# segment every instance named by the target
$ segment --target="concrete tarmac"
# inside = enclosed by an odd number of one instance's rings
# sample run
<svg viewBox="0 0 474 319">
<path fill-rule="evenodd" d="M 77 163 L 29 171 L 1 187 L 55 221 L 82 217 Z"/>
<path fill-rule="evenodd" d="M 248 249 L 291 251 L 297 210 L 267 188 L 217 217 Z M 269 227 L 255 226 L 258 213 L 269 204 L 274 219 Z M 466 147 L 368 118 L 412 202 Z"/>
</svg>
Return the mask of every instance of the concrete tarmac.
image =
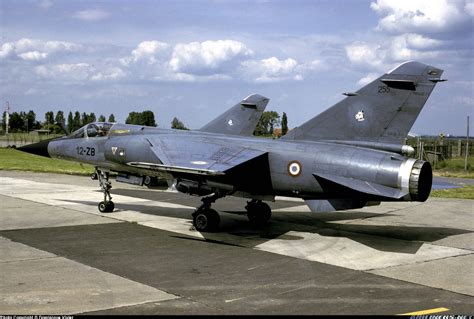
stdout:
<svg viewBox="0 0 474 319">
<path fill-rule="evenodd" d="M 282 198 L 271 204 L 274 216 L 268 224 L 260 227 L 252 226 L 243 214 L 246 200 L 232 197 L 219 200 L 213 207 L 221 213 L 221 227 L 218 233 L 200 233 L 192 229 L 191 213 L 200 203 L 199 198 L 172 192 L 159 191 L 113 182 L 112 194 L 116 209 L 114 213 L 100 214 L 96 205 L 102 198 L 97 182 L 85 177 L 36 173 L 0 171 L 0 314 L 311 314 L 404 314 L 409 313 L 474 314 L 474 201 L 432 198 L 424 203 L 388 203 L 356 210 L 317 214 L 311 213 L 302 201 Z"/>
</svg>

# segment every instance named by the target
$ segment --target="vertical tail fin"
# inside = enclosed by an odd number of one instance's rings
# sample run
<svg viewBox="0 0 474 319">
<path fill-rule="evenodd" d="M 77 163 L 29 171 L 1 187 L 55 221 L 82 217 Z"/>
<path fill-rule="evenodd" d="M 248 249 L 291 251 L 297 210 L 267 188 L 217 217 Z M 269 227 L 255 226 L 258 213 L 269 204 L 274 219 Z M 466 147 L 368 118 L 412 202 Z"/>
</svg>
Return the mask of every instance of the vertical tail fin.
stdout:
<svg viewBox="0 0 474 319">
<path fill-rule="evenodd" d="M 238 135 L 252 135 L 259 120 L 269 101 L 269 99 L 258 94 L 252 94 L 201 128 L 200 131 L 215 133 Z"/>
<path fill-rule="evenodd" d="M 293 140 L 323 140 L 346 141 L 363 141 L 393 144 L 402 144 L 437 82 L 444 81 L 440 78 L 443 70 L 414 61 L 404 63 L 370 83 L 354 93 L 345 93 L 346 98 L 287 134 L 283 138 Z"/>
</svg>

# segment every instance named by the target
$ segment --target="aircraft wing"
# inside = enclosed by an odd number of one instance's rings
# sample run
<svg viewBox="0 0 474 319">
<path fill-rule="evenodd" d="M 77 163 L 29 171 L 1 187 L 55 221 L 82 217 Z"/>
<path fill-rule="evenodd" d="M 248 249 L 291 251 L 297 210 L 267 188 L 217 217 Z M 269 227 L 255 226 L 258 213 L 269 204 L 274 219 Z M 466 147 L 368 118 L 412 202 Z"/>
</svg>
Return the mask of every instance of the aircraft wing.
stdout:
<svg viewBox="0 0 474 319">
<path fill-rule="evenodd" d="M 158 139 L 148 140 L 152 151 L 160 161 L 155 163 L 145 162 L 132 162 L 126 163 L 130 166 L 147 169 L 173 173 L 183 173 L 212 176 L 225 175 L 227 171 L 235 167 L 267 153 L 266 152 L 242 147 L 228 146 L 224 146 L 204 141 L 197 141 L 191 142 L 179 139 L 162 140 Z"/>
<path fill-rule="evenodd" d="M 217 133 L 235 135 L 248 136 L 252 135 L 260 118 L 268 103 L 269 99 L 258 94 L 252 94 L 244 99 L 216 118 L 201 128 L 200 131 L 213 133 Z"/>
</svg>

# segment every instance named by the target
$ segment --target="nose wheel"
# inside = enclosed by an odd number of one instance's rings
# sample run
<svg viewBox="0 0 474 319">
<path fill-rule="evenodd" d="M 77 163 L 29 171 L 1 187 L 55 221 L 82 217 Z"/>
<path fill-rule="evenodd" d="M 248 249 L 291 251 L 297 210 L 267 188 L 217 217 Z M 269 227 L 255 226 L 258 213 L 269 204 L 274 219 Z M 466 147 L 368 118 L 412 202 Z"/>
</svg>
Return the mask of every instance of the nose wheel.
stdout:
<svg viewBox="0 0 474 319">
<path fill-rule="evenodd" d="M 98 208 L 101 213 L 104 213 L 113 212 L 114 208 L 115 207 L 110 194 L 110 190 L 112 187 L 111 183 L 109 180 L 109 172 L 103 171 L 96 168 L 95 173 L 91 176 L 92 178 L 96 177 L 99 181 L 100 186 L 102 191 L 104 194 L 104 200 L 102 201 L 98 204 Z"/>
</svg>

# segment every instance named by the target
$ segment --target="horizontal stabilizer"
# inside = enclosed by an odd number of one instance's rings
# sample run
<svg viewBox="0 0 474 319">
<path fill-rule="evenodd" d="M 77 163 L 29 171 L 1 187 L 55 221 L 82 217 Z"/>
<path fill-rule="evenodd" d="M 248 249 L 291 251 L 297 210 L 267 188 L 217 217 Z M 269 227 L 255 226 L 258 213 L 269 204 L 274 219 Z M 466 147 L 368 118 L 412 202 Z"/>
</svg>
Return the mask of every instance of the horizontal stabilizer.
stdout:
<svg viewBox="0 0 474 319">
<path fill-rule="evenodd" d="M 380 202 L 368 202 L 355 199 L 329 199 L 327 200 L 305 200 L 305 202 L 312 212 L 326 212 L 344 210 L 361 208 L 367 206 L 375 206 L 380 204 Z"/>
<path fill-rule="evenodd" d="M 331 182 L 351 189 L 359 192 L 371 195 L 381 196 L 395 199 L 399 199 L 408 194 L 409 192 L 398 189 L 382 185 L 377 183 L 359 180 L 357 179 L 332 175 L 320 173 L 312 173 L 317 179 L 321 178 Z"/>
<path fill-rule="evenodd" d="M 356 200 L 350 199 L 331 199 L 327 200 L 305 200 L 305 202 L 312 212 L 326 212 L 342 210 L 359 208 L 363 207 L 365 202 L 361 202 Z"/>
</svg>

